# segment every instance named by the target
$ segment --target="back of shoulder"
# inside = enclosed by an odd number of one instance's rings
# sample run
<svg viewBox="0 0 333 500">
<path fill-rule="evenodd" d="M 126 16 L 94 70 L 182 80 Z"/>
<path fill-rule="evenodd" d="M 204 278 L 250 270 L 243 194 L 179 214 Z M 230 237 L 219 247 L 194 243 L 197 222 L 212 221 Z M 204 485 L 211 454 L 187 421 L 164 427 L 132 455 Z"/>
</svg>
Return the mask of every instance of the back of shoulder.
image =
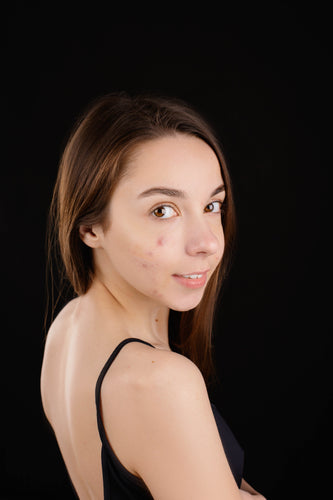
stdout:
<svg viewBox="0 0 333 500">
<path fill-rule="evenodd" d="M 148 361 L 147 366 L 149 373 L 149 377 L 145 381 L 143 388 L 151 390 L 167 390 L 172 386 L 176 387 L 181 391 L 183 387 L 182 383 L 185 383 L 185 389 L 189 384 L 193 387 L 198 385 L 205 389 L 205 383 L 202 375 L 198 367 L 190 360 L 184 356 L 171 351 L 166 351 L 154 349 L 154 351 L 145 353 L 147 359 L 143 361 Z"/>
<path fill-rule="evenodd" d="M 184 381 L 186 384 L 191 383 L 205 385 L 204 380 L 200 371 L 194 363 L 186 357 L 171 351 L 163 350 L 146 345 L 140 342 L 131 342 L 124 346 L 118 354 L 112 364 L 114 376 L 120 381 L 124 389 L 135 392 L 139 391 L 143 393 L 146 391 L 151 394 L 154 389 L 159 390 L 163 389 L 167 390 L 172 383 L 181 388 L 180 380 Z M 107 376 L 103 386 L 108 385 Z M 110 387 L 114 384 L 110 381 Z"/>
<path fill-rule="evenodd" d="M 238 498 L 239 493 L 226 459 L 212 411 L 205 383 L 202 374 L 195 364 L 185 357 L 169 351 L 149 350 L 143 346 L 138 364 L 136 377 L 131 375 L 126 386 L 127 398 L 129 412 L 126 418 L 126 437 L 131 445 L 131 467 L 146 483 L 154 498 L 169 499 L 174 500 L 188 498 L 195 500 L 204 498 L 232 500 Z"/>
<path fill-rule="evenodd" d="M 166 398 L 167 403 L 169 398 L 182 397 L 187 394 L 192 395 L 201 393 L 201 395 L 207 394 L 204 379 L 198 367 L 190 360 L 184 356 L 171 351 L 166 351 L 157 349 L 153 349 L 142 344 L 137 345 L 139 355 L 129 371 L 128 389 L 140 394 L 139 403 L 145 405 L 145 394 L 151 402 L 154 395 L 160 399 L 162 395 Z"/>
<path fill-rule="evenodd" d="M 167 420 L 174 418 L 180 427 L 189 425 L 194 412 L 211 410 L 209 399 L 204 379 L 198 367 L 186 357 L 173 352 L 156 350 L 157 352 L 147 353 L 140 361 L 140 378 L 131 377 L 131 387 L 133 407 L 133 413 L 136 417 L 136 425 L 140 426 L 145 433 L 153 424 L 163 430 Z"/>
</svg>

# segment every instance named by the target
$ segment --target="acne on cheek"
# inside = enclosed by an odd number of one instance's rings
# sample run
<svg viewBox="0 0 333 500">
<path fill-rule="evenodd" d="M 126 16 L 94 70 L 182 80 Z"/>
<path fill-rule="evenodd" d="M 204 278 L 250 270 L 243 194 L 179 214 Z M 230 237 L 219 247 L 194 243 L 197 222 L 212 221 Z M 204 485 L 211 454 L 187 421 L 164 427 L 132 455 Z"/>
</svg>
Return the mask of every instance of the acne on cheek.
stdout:
<svg viewBox="0 0 333 500">
<path fill-rule="evenodd" d="M 165 237 L 162 236 L 157 239 L 156 244 L 157 247 L 162 247 L 164 246 L 166 242 Z M 146 258 L 145 257 L 149 259 L 153 257 L 154 257 L 154 251 L 152 250 L 148 250 L 144 252 L 144 257 L 142 258 Z M 144 267 L 146 267 L 145 265 Z"/>
<path fill-rule="evenodd" d="M 153 252 L 149 251 L 150 252 L 146 252 L 142 257 L 137 257 L 136 260 L 137 265 L 138 265 L 143 268 L 149 270 L 154 270 L 157 266 L 157 264 L 153 262 L 151 262 L 151 258 L 154 256 Z"/>
<path fill-rule="evenodd" d="M 148 262 L 149 261 L 143 260 L 141 260 L 141 259 L 137 261 L 139 265 L 142 265 L 140 266 L 146 269 L 152 269 L 156 268 L 156 264 Z"/>
<path fill-rule="evenodd" d="M 138 263 L 144 266 L 142 267 L 147 267 L 152 265 L 150 262 L 151 258 L 155 256 L 152 250 L 141 249 L 136 247 L 134 247 L 131 251 L 137 263 Z"/>
</svg>

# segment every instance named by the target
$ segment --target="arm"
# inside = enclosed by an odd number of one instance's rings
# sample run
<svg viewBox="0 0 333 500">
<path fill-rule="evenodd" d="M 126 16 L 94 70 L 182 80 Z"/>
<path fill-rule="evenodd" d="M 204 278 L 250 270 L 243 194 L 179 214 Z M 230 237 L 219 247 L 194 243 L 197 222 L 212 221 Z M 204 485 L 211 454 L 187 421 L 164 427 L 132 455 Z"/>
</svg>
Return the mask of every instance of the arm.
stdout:
<svg viewBox="0 0 333 500">
<path fill-rule="evenodd" d="M 136 375 L 136 379 L 126 386 L 126 399 L 129 403 L 128 419 L 126 423 L 126 432 L 131 444 L 131 466 L 144 481 L 154 498 L 160 500 L 183 500 L 187 498 L 198 500 L 205 498 L 212 500 L 241 500 L 242 497 L 229 467 L 218 432 L 203 377 L 195 364 L 184 357 L 175 353 L 149 351 L 147 355 L 151 357 L 142 373 Z"/>
<path fill-rule="evenodd" d="M 243 479 L 242 479 L 240 491 L 242 496 L 242 499 L 249 499 L 266 500 L 264 496 L 263 496 L 259 493 L 253 488 Z"/>
</svg>

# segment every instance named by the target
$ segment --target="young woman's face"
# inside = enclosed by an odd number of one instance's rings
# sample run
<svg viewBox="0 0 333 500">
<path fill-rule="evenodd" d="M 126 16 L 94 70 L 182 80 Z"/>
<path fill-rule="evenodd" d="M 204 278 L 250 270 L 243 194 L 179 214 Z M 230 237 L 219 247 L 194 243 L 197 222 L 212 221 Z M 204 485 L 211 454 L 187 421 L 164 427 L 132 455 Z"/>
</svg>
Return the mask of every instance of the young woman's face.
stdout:
<svg viewBox="0 0 333 500">
<path fill-rule="evenodd" d="M 102 252 L 102 273 L 111 290 L 161 304 L 175 310 L 184 311 L 196 307 L 202 298 L 206 285 L 222 257 L 224 249 L 224 237 L 221 219 L 221 208 L 225 195 L 222 176 L 218 160 L 212 149 L 202 140 L 192 136 L 179 134 L 149 141 L 137 147 L 128 167 L 128 172 L 119 183 L 112 196 L 108 209 L 109 227 L 103 234 L 102 247 L 97 251 Z"/>
</svg>

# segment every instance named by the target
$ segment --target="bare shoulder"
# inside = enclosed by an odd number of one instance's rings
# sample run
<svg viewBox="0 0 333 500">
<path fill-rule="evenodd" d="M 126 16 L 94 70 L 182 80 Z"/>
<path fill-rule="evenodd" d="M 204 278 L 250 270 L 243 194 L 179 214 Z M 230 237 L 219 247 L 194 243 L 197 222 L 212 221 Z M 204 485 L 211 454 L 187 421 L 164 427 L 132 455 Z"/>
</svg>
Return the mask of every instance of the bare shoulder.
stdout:
<svg viewBox="0 0 333 500">
<path fill-rule="evenodd" d="M 46 339 L 46 345 L 56 342 L 57 333 L 62 331 L 66 331 L 70 323 L 73 314 L 78 304 L 79 298 L 74 298 L 65 305 L 59 312 L 52 322 L 48 331 Z"/>
<path fill-rule="evenodd" d="M 122 383 L 126 385 L 129 391 L 139 391 L 150 393 L 155 388 L 158 390 L 168 390 L 172 384 L 180 388 L 182 387 L 181 381 L 186 386 L 190 384 L 199 386 L 205 390 L 205 383 L 202 375 L 198 367 L 190 360 L 184 356 L 175 352 L 151 347 L 139 342 L 132 342 L 125 345 L 118 355 L 114 362 L 115 367 L 114 374 L 117 372 L 121 373 Z M 108 385 L 114 384 L 106 379 L 106 392 Z"/>
<path fill-rule="evenodd" d="M 189 420 L 194 412 L 203 412 L 210 418 L 211 408 L 206 386 L 202 373 L 196 365 L 188 358 L 178 353 L 155 349 L 150 352 L 146 350 L 140 361 L 139 372 L 132 374 L 129 383 L 134 414 L 140 416 L 140 421 L 136 421 L 143 429 L 148 429 L 153 422 L 159 421 L 162 430 L 165 423 L 165 419 L 169 419 L 172 415 L 183 425 L 189 425 Z"/>
<path fill-rule="evenodd" d="M 164 351 L 155 349 L 156 352 L 151 354 L 151 365 L 149 371 L 149 377 L 145 380 L 145 384 L 142 390 L 152 391 L 156 390 L 158 392 L 163 391 L 167 395 L 170 390 L 174 396 L 176 392 L 179 396 L 189 392 L 200 391 L 206 394 L 206 386 L 201 372 L 197 366 L 188 358 L 180 354 L 170 351 Z"/>
<path fill-rule="evenodd" d="M 189 406 L 204 404 L 205 407 L 210 409 L 209 399 L 204 379 L 200 370 L 193 362 L 184 356 L 175 352 L 149 348 L 141 344 L 140 346 L 136 346 L 138 356 L 132 365 L 134 369 L 129 372 L 129 377 L 127 381 L 127 388 L 131 396 L 130 400 L 133 406 L 134 415 L 141 415 L 143 426 L 147 425 L 151 418 L 159 417 L 167 411 L 170 416 L 172 408 L 186 419 Z"/>
<path fill-rule="evenodd" d="M 191 498 L 195 500 L 205 498 L 213 500 L 223 498 L 227 500 L 239 498 L 238 489 L 232 475 L 225 455 L 211 407 L 204 379 L 199 369 L 192 361 L 177 353 L 155 349 L 144 345 L 127 345 L 128 349 L 126 360 L 128 369 L 127 376 L 122 379 L 121 390 L 116 394 L 116 398 L 109 397 L 108 389 L 104 392 L 103 405 L 106 429 L 112 443 L 124 452 L 121 458 L 125 457 L 125 465 L 146 483 L 154 498 L 176 499 Z"/>
</svg>

